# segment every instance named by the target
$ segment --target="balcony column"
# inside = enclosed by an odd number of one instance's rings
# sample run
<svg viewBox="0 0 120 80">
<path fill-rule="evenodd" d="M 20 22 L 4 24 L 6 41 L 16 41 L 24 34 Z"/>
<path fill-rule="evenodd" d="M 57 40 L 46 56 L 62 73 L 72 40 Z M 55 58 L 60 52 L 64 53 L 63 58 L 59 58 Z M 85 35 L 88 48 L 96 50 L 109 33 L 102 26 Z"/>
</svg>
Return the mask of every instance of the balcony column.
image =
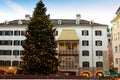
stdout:
<svg viewBox="0 0 120 80">
<path fill-rule="evenodd" d="M 58 41 L 57 43 L 57 50 L 59 54 L 60 50 L 60 46 L 59 48 L 60 43 Z"/>
<path fill-rule="evenodd" d="M 71 54 L 73 49 L 72 46 L 72 41 L 70 41 L 71 48 L 70 49 L 70 54 Z"/>
<path fill-rule="evenodd" d="M 66 50 L 65 52 L 66 48 L 66 45 L 64 40 L 63 42 L 64 44 L 64 51 L 66 55 Z"/>
<path fill-rule="evenodd" d="M 78 54 L 80 50 L 79 47 L 79 42 L 77 42 L 77 52 Z"/>
</svg>

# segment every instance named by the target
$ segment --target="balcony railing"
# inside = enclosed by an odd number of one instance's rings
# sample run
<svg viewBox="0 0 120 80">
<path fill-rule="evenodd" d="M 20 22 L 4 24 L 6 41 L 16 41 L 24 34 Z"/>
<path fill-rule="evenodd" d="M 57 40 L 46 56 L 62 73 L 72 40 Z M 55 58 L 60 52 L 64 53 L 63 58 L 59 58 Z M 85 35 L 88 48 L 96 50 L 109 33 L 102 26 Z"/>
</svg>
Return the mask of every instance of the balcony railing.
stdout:
<svg viewBox="0 0 120 80">
<path fill-rule="evenodd" d="M 59 50 L 59 54 L 78 54 L 78 50 Z"/>
</svg>

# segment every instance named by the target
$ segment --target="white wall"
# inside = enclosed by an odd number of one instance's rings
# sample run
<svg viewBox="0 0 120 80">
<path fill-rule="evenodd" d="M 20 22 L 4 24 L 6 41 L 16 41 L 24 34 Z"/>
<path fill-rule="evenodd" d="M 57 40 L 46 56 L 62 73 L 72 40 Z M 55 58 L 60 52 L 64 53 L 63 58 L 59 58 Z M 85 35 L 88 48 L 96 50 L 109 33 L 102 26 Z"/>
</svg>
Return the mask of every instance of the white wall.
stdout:
<svg viewBox="0 0 120 80">
<path fill-rule="evenodd" d="M 103 63 L 103 58 L 101 55 L 100 57 L 96 56 L 96 50 L 108 51 L 107 50 L 108 41 L 107 43 L 108 39 L 107 41 L 107 27 L 105 26 L 93 26 L 95 27 L 87 26 L 68 26 L 70 27 L 66 26 L 67 27 L 63 26 L 61 27 L 55 27 L 58 29 L 56 29 L 58 32 L 58 36 L 56 36 L 56 39 L 58 39 L 63 29 L 66 29 L 71 30 L 69 29 L 75 30 L 79 38 L 79 66 L 82 67 L 82 63 L 83 61 L 87 61 L 90 62 L 90 67 L 92 67 L 94 63 L 94 65 L 95 68 L 96 66 L 96 61 L 102 61 Z M 89 32 L 89 36 L 82 36 L 82 30 L 88 30 Z M 95 36 L 95 30 L 101 30 L 102 32 L 102 36 Z M 89 42 L 89 46 L 82 46 L 82 40 L 88 40 Z M 89 56 L 82 56 L 82 51 L 85 50 L 89 50 Z M 97 40 L 101 40 L 102 42 L 102 46 L 95 46 L 95 41 Z M 94 61 L 94 62 L 93 64 L 92 62 Z"/>
<path fill-rule="evenodd" d="M 12 40 L 12 45 L 0 45 L 0 50 L 12 50 L 12 54 L 13 52 L 13 50 L 23 50 L 22 46 L 20 45 L 14 45 L 14 40 L 21 40 L 19 41 L 24 40 L 25 40 L 25 36 L 15 36 L 13 32 L 13 36 L 0 36 L 0 40 Z M 2 31 L 9 30 L 7 31 L 11 30 L 13 31 L 17 30 L 21 30 L 19 31 L 25 30 L 26 27 L 24 26 L 18 26 L 20 25 L 16 26 L 12 25 L 14 26 L 10 25 L 11 26 L 6 25 L 8 26 L 3 25 L 5 26 L 0 26 L 0 31 Z M 11 54 L 11 57 L 10 55 L 6 55 L 0 56 L 0 60 L 4 60 L 17 61 L 21 61 L 20 56 L 21 55 L 14 56 L 16 55 Z"/>
<path fill-rule="evenodd" d="M 76 31 L 77 34 L 79 39 L 79 66 L 82 67 L 82 63 L 83 61 L 87 61 L 90 62 L 90 67 L 94 66 L 93 65 L 93 63 L 95 68 L 96 66 L 96 61 L 103 61 L 103 57 L 100 56 L 100 57 L 97 56 L 96 58 L 96 50 L 108 51 L 107 50 L 107 44 L 108 46 L 107 40 L 108 42 L 107 37 L 107 27 L 105 26 L 93 26 L 95 27 L 87 26 L 63 26 L 61 27 L 55 27 L 58 32 L 58 36 L 56 36 L 56 40 L 58 39 L 63 29 L 66 29 L 71 30 L 71 29 Z M 14 36 L 0 36 L 0 40 L 23 40 L 26 38 L 23 36 L 16 36 L 12 35 Z M 21 30 L 19 31 L 25 30 L 26 26 L 8 26 L 6 27 L 0 27 L 0 30 Z M 20 61 L 20 56 L 17 56 L 17 57 L 13 55 L 9 56 L 0 56 L 0 60 L 12 60 L 10 61 L 16 60 Z M 17 46 L 14 45 L 10 46 L 0 46 L 0 49 L 4 49 L 17 50 L 23 50 L 22 46 Z M 88 30 L 89 32 L 89 36 L 82 36 L 82 30 Z M 95 36 L 95 30 L 101 30 L 102 32 L 102 36 Z M 82 40 L 88 40 L 89 42 L 89 46 L 82 46 Z M 102 46 L 95 46 L 95 41 L 98 40 L 102 40 Z M 89 50 L 89 56 L 82 56 L 82 51 L 85 50 Z M 95 61 L 94 62 L 94 63 L 91 62 Z"/>
</svg>

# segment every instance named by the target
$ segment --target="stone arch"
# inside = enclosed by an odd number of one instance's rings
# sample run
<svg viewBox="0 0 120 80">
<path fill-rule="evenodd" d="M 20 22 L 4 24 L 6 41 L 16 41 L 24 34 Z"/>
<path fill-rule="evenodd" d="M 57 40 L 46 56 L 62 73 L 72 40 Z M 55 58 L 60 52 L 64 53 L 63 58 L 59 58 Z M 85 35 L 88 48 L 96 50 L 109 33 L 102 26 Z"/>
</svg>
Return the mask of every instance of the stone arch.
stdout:
<svg viewBox="0 0 120 80">
<path fill-rule="evenodd" d="M 92 76 L 92 75 L 91 71 L 87 70 L 83 70 L 80 75 L 80 76 L 84 76 L 87 77 Z"/>
<path fill-rule="evenodd" d="M 94 74 L 94 76 L 100 76 L 100 77 L 104 75 L 104 71 L 102 70 L 97 70 Z"/>
</svg>

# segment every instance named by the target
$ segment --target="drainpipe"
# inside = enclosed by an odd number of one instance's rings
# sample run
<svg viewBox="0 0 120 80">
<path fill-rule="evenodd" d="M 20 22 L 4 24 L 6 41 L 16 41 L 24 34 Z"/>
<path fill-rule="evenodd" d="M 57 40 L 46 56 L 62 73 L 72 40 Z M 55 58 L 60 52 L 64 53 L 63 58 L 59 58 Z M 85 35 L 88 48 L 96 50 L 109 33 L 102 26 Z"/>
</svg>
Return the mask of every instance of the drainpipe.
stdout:
<svg viewBox="0 0 120 80">
<path fill-rule="evenodd" d="M 93 49 L 93 42 L 94 44 L 93 37 L 93 33 L 94 35 L 93 30 L 93 25 L 94 23 L 91 19 L 90 25 L 91 23 L 91 32 L 92 36 L 91 34 L 91 39 L 92 45 L 91 43 L 92 49 L 91 53 L 92 51 L 92 76 L 94 76 L 94 56 L 93 52 L 94 54 Z"/>
</svg>

